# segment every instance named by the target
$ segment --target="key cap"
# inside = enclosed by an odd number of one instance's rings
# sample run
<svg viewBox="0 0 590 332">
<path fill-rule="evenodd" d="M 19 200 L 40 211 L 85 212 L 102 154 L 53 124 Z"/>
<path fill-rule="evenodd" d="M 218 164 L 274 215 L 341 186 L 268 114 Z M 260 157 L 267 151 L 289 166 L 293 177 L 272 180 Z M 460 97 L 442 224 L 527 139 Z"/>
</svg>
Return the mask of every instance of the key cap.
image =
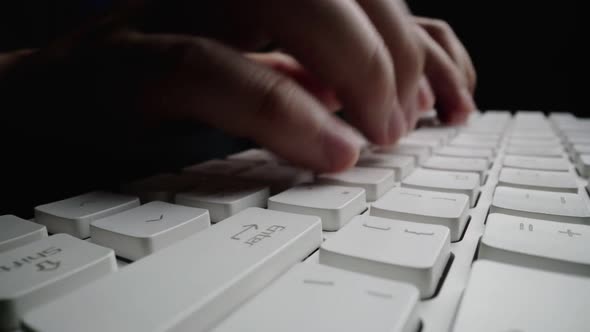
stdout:
<svg viewBox="0 0 590 332">
<path fill-rule="evenodd" d="M 45 225 L 50 233 L 66 233 L 79 238 L 85 238 L 89 237 L 89 228 L 92 221 L 102 218 L 139 206 L 139 200 L 137 197 L 106 192 L 95 191 L 55 202 L 38 206 L 35 209 L 35 221 L 40 224 Z"/>
<path fill-rule="evenodd" d="M 578 193 L 578 186 L 575 178 L 571 173 L 567 172 L 546 171 L 530 170 L 510 168 L 505 167 L 500 172 L 498 181 L 498 185 L 502 186 L 506 186 L 524 189 L 529 189 L 547 191 Z"/>
<path fill-rule="evenodd" d="M 322 174 L 318 176 L 318 181 L 321 183 L 363 188 L 365 191 L 367 201 L 375 201 L 394 186 L 395 175 L 393 170 L 361 167 L 354 167 L 343 172 Z"/>
<path fill-rule="evenodd" d="M 570 155 L 571 155 L 574 162 L 579 162 L 580 160 L 580 155 L 586 154 L 590 154 L 590 145 L 576 144 L 572 146 Z"/>
<path fill-rule="evenodd" d="M 436 139 L 421 137 L 412 137 L 414 138 L 406 137 L 399 139 L 398 144 L 408 146 L 421 147 L 425 147 L 429 149 L 430 153 L 435 149 L 441 146 L 440 140 Z"/>
<path fill-rule="evenodd" d="M 227 156 L 227 159 L 233 161 L 237 160 L 242 161 L 246 161 L 255 162 L 261 164 L 269 163 L 273 164 L 277 164 L 281 162 L 280 158 L 275 155 L 267 150 L 257 149 L 250 149 L 244 151 Z"/>
<path fill-rule="evenodd" d="M 530 139 L 543 141 L 544 140 L 549 140 L 551 141 L 556 139 L 558 137 L 551 131 L 550 127 L 547 127 L 542 130 L 531 130 L 533 131 L 525 130 L 515 130 L 509 134 L 510 138 L 519 139 Z"/>
<path fill-rule="evenodd" d="M 388 154 L 409 156 L 413 157 L 415 165 L 419 165 L 426 161 L 430 157 L 431 153 L 430 148 L 422 146 L 414 146 L 406 144 L 398 144 L 394 146 L 382 147 L 375 149 L 375 152 L 381 154 Z"/>
<path fill-rule="evenodd" d="M 544 140 L 522 139 L 510 139 L 508 142 L 508 147 L 521 148 L 547 148 L 552 149 L 561 147 L 561 143 L 559 139 L 549 140 Z"/>
<path fill-rule="evenodd" d="M 496 332 L 500 331 L 511 332 L 529 331 L 542 332 L 574 332 L 585 331 L 590 324 L 590 315 L 585 314 L 586 310 L 590 305 L 590 279 L 514 266 L 482 260 L 474 263 L 467 287 L 464 294 L 458 311 L 453 330 L 455 332 Z M 550 313 L 546 310 L 551 307 Z"/>
<path fill-rule="evenodd" d="M 583 154 L 579 156 L 579 160 L 577 161 L 576 166 L 581 176 L 582 176 L 586 178 L 590 177 L 590 154 Z"/>
<path fill-rule="evenodd" d="M 249 207 L 258 207 L 265 208 L 270 192 L 269 187 L 262 184 L 236 180 L 228 180 L 230 181 L 204 179 L 191 190 L 179 193 L 175 197 L 175 203 L 181 205 L 199 208 L 208 210 L 210 218 L 212 223 L 216 223 L 229 217 Z"/>
<path fill-rule="evenodd" d="M 415 223 L 369 216 L 357 216 L 351 222 L 332 237 L 326 240 L 320 247 L 319 262 L 326 265 L 388 279 L 396 280 L 413 284 L 419 289 L 421 298 L 428 298 L 434 294 L 439 280 L 450 255 L 450 237 L 448 228 L 441 226 Z"/>
<path fill-rule="evenodd" d="M 413 169 L 415 165 L 414 158 L 408 156 L 384 154 L 370 153 L 360 157 L 357 166 L 365 167 L 378 168 L 382 168 L 391 169 L 395 171 L 395 180 L 400 181 L 408 175 Z"/>
<path fill-rule="evenodd" d="M 571 274 L 576 274 L 584 276 L 590 276 L 590 226 L 570 224 L 519 217 L 493 213 L 487 219 L 485 231 L 480 243 L 478 258 L 491 260 L 526 267 Z"/>
<path fill-rule="evenodd" d="M 503 164 L 505 167 L 509 167 L 523 169 L 539 170 L 556 171 L 569 171 L 570 165 L 568 161 L 564 158 L 552 158 L 534 157 L 512 156 L 506 156 L 504 159 Z"/>
<path fill-rule="evenodd" d="M 208 330 L 245 300 L 257 293 L 270 282 L 318 248 L 322 240 L 320 219 L 316 217 L 297 215 L 257 208 L 249 208 L 220 223 L 140 260 L 107 277 L 26 315 L 23 324 L 30 330 L 50 332 L 96 332 L 111 331 L 144 332 L 170 330 L 199 332 Z"/>
<path fill-rule="evenodd" d="M 474 207 L 479 193 L 479 187 L 480 181 L 478 175 L 474 173 L 460 172 L 453 172 L 433 170 L 419 168 L 412 173 L 412 174 L 402 181 L 402 187 L 441 192 L 465 194 L 469 197 L 470 206 Z"/>
<path fill-rule="evenodd" d="M 93 243 L 114 249 L 117 256 L 132 260 L 137 260 L 145 256 L 149 255 L 210 226 L 209 214 L 207 210 L 188 207 L 155 201 L 136 208 L 92 222 L 90 230 Z"/>
<path fill-rule="evenodd" d="M 420 325 L 417 311 L 418 297 L 417 290 L 410 285 L 376 278 L 316 264 L 302 263 L 297 265 L 261 293 L 239 309 L 211 332 L 253 331 L 260 332 L 274 332 L 278 330 L 285 332 L 318 331 L 388 331 L 416 331 Z M 280 317 L 280 326 L 275 319 L 252 319 L 252 317 Z M 344 303 L 354 303 L 354 305 L 341 305 Z"/>
<path fill-rule="evenodd" d="M 590 210 L 586 201 L 581 195 L 569 193 L 563 193 L 521 189 L 500 186 L 496 188 L 490 210 L 491 213 L 502 213 L 516 216 L 571 223 L 575 223 L 582 224 L 590 221 Z"/>
<path fill-rule="evenodd" d="M 125 184 L 121 187 L 121 191 L 126 194 L 137 196 L 143 204 L 153 201 L 158 201 L 173 202 L 176 193 L 185 189 L 190 186 L 191 181 L 187 181 L 186 176 L 179 176 L 175 174 L 170 174 L 166 173 L 156 175 Z"/>
<path fill-rule="evenodd" d="M 254 161 L 245 159 L 241 159 L 237 159 L 219 160 L 211 160 L 201 163 L 184 168 L 183 171 L 187 172 L 210 175 L 216 175 L 229 177 L 252 168 L 257 165 L 258 161 Z"/>
<path fill-rule="evenodd" d="M 0 330 L 17 328 L 20 320 L 26 313 L 74 290 L 84 286 L 117 270 L 116 262 L 113 250 L 101 247 L 70 236 L 66 234 L 57 234 L 38 241 L 1 253 L 0 258 Z M 54 320 L 60 320 L 64 312 L 54 318 Z"/>
<path fill-rule="evenodd" d="M 0 253 L 40 240 L 47 237 L 47 230 L 45 226 L 11 215 L 0 216 Z"/>
<path fill-rule="evenodd" d="M 478 174 L 480 183 L 483 185 L 487 176 L 488 164 L 487 160 L 475 158 L 463 158 L 451 157 L 433 156 L 422 165 L 423 168 L 447 171 L 454 171 L 474 173 Z"/>
<path fill-rule="evenodd" d="M 558 158 L 563 156 L 564 152 L 562 148 L 560 147 L 551 148 L 547 147 L 517 147 L 511 146 L 506 149 L 506 154 L 509 155 L 532 156 L 545 157 L 556 157 Z"/>
<path fill-rule="evenodd" d="M 275 210 L 299 214 L 310 215 L 321 217 L 323 230 L 328 231 L 337 231 L 352 219 L 352 217 L 361 213 L 366 209 L 366 198 L 364 189 L 353 187 L 347 187 L 331 185 L 313 184 L 312 185 L 298 186 L 285 191 L 268 199 L 268 209 Z"/>
<path fill-rule="evenodd" d="M 267 164 L 267 165 L 259 166 L 239 174 L 238 176 L 243 179 L 259 183 L 262 185 L 269 186 L 272 194 L 276 194 L 299 184 L 313 182 L 314 178 L 311 171 L 301 169 L 289 166 L 280 166 Z"/>
<path fill-rule="evenodd" d="M 396 187 L 373 204 L 370 209 L 370 215 L 380 217 L 403 220 L 421 223 L 432 224 L 444 226 L 450 229 L 451 242 L 460 240 L 468 220 L 469 199 L 467 195 L 436 192 Z"/>
<path fill-rule="evenodd" d="M 467 148 L 447 146 L 436 151 L 435 154 L 440 156 L 453 157 L 481 158 L 488 160 L 489 164 L 488 163 L 488 168 L 494 157 L 494 153 L 492 149 L 477 148 Z"/>
</svg>

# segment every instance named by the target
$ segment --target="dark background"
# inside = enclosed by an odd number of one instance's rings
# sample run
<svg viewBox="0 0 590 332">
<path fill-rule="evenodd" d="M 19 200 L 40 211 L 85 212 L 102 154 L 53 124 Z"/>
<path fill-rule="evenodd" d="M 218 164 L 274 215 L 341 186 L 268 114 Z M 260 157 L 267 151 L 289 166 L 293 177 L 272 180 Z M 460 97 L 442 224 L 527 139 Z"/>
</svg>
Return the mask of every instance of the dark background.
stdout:
<svg viewBox="0 0 590 332">
<path fill-rule="evenodd" d="M 567 111 L 582 116 L 590 114 L 582 100 L 586 94 L 587 51 L 583 50 L 588 39 L 581 18 L 583 11 L 579 2 L 567 0 L 546 3 L 517 1 L 409 0 L 409 5 L 415 14 L 441 18 L 449 22 L 470 52 L 478 73 L 476 101 L 480 109 Z M 1 135 L 0 155 L 2 162 L 0 181 L 0 214 L 11 213 L 30 218 L 33 206 L 61 199 L 91 190 L 112 188 L 123 181 L 177 168 L 211 158 L 221 158 L 230 153 L 249 147 L 249 142 L 228 138 L 214 129 L 201 127 L 178 128 L 170 126 L 167 130 L 167 140 L 155 139 L 134 147 L 102 144 L 93 145 L 65 134 L 64 142 L 27 142 L 27 133 Z M 87 14 L 105 8 L 105 0 L 82 1 L 68 0 L 20 0 L 15 2 L 3 1 L 0 5 L 0 51 L 28 47 L 41 47 L 82 19 Z M 0 110 L 5 120 L 16 105 L 5 105 L 0 99 Z"/>
</svg>

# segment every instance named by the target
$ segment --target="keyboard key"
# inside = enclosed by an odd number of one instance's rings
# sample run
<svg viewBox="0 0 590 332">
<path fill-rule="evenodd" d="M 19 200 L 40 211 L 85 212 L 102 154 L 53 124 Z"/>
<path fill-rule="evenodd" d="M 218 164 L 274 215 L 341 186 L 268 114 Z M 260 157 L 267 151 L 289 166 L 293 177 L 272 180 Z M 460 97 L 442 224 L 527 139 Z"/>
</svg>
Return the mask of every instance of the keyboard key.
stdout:
<svg viewBox="0 0 590 332">
<path fill-rule="evenodd" d="M 397 144 L 397 145 L 385 147 L 380 147 L 374 150 L 376 153 L 410 156 L 414 158 L 414 164 L 419 165 L 426 161 L 431 155 L 431 150 L 429 147 L 408 145 L 409 144 Z"/>
<path fill-rule="evenodd" d="M 354 167 L 339 173 L 328 173 L 319 175 L 317 180 L 321 183 L 345 186 L 359 187 L 365 189 L 366 197 L 367 201 L 375 201 L 394 186 L 395 176 L 394 177 L 395 172 L 393 170 L 385 169 L 358 167 Z"/>
<path fill-rule="evenodd" d="M 35 209 L 35 221 L 40 224 L 45 225 L 50 233 L 65 233 L 82 239 L 90 236 L 89 232 L 90 222 L 139 206 L 140 202 L 137 197 L 106 192 L 96 191 L 55 202 L 38 206 Z"/>
<path fill-rule="evenodd" d="M 6 251 L 40 240 L 47 237 L 47 230 L 45 226 L 11 215 L 0 216 L 0 253 Z"/>
<path fill-rule="evenodd" d="M 92 282 L 117 270 L 116 261 L 113 251 L 64 234 L 57 234 L 15 249 L 0 253 L 0 314 L 0 330 L 8 330 L 17 328 L 21 318 L 31 310 Z M 64 312 L 53 318 L 60 321 Z"/>
<path fill-rule="evenodd" d="M 463 172 L 453 172 L 433 170 L 419 168 L 412 173 L 412 174 L 402 181 L 402 187 L 441 192 L 458 193 L 468 195 L 470 202 L 470 206 L 474 207 L 479 193 L 479 186 L 480 182 L 478 174 Z"/>
<path fill-rule="evenodd" d="M 500 186 L 496 188 L 490 210 L 491 213 L 502 213 L 522 217 L 535 218 L 539 219 L 582 224 L 590 221 L 590 209 L 587 202 L 581 195 L 569 193 L 548 192 L 544 191 L 521 189 Z"/>
<path fill-rule="evenodd" d="M 586 154 L 590 154 L 590 144 L 576 144 L 572 146 L 570 150 L 570 154 L 575 162 L 579 162 L 580 160 L 580 156 Z"/>
<path fill-rule="evenodd" d="M 320 220 L 316 217 L 297 215 L 257 208 L 250 208 L 184 240 L 131 264 L 120 271 L 25 315 L 24 324 L 29 330 L 52 332 L 94 332 L 113 331 L 142 332 L 169 330 L 180 331 L 207 331 L 244 301 L 260 291 L 269 283 L 319 247 L 322 241 Z"/>
<path fill-rule="evenodd" d="M 586 331 L 590 323 L 590 315 L 586 314 L 586 310 L 590 305 L 590 279 L 574 276 L 519 267 L 487 261 L 476 261 L 473 266 L 470 278 L 458 311 L 453 330 L 455 332 L 515 332 L 519 331 L 551 332 L 555 331 L 566 332 Z"/>
<path fill-rule="evenodd" d="M 579 160 L 577 161 L 576 166 L 581 176 L 588 178 L 590 177 L 590 154 L 584 154 L 579 156 Z"/>
<path fill-rule="evenodd" d="M 285 191 L 268 199 L 268 209 L 300 214 L 318 216 L 322 221 L 323 230 L 328 231 L 337 231 L 352 219 L 356 215 L 361 214 L 366 208 L 366 198 L 364 189 L 355 187 L 347 187 L 331 185 L 314 184 L 312 185 L 298 186 Z"/>
<path fill-rule="evenodd" d="M 441 141 L 435 138 L 419 137 L 404 137 L 404 138 L 399 139 L 398 144 L 406 146 L 423 147 L 425 147 L 429 149 L 430 153 L 435 149 L 441 146 Z"/>
<path fill-rule="evenodd" d="M 187 189 L 192 181 L 187 181 L 187 177 L 174 174 L 165 173 L 156 175 L 129 183 L 126 184 L 121 187 L 121 191 L 126 194 L 137 196 L 143 204 L 153 201 L 174 202 L 174 196 L 177 192 Z"/>
<path fill-rule="evenodd" d="M 500 172 L 498 183 L 498 185 L 526 189 L 530 189 L 548 191 L 578 193 L 578 185 L 575 176 L 568 172 L 544 171 L 509 168 L 504 167 Z"/>
<path fill-rule="evenodd" d="M 246 161 L 255 162 L 260 164 L 269 163 L 274 164 L 278 164 L 282 160 L 272 153 L 266 150 L 258 149 L 250 149 L 244 151 L 227 156 L 227 160 L 238 161 Z"/>
<path fill-rule="evenodd" d="M 319 259 L 320 263 L 335 267 L 371 275 L 378 277 L 412 283 L 419 289 L 422 298 L 427 298 L 433 296 L 450 254 L 450 247 L 449 228 L 441 226 L 415 223 L 369 216 L 357 216 L 350 223 L 321 245 Z"/>
<path fill-rule="evenodd" d="M 485 231 L 480 243 L 478 258 L 492 260 L 505 263 L 558 272 L 590 276 L 590 226 L 570 224 L 519 217 L 493 213 L 487 219 Z"/>
<path fill-rule="evenodd" d="M 509 146 L 506 150 L 506 154 L 509 155 L 531 156 L 546 157 L 554 157 L 558 158 L 563 156 L 565 151 L 560 147 L 521 147 Z"/>
<path fill-rule="evenodd" d="M 454 171 L 475 173 L 479 175 L 479 182 L 483 185 L 487 176 L 487 171 L 490 163 L 485 159 L 473 158 L 459 158 L 453 157 L 433 156 L 424 163 L 422 167 L 429 169 L 448 171 Z"/>
<path fill-rule="evenodd" d="M 408 175 L 412 171 L 415 166 L 414 158 L 408 156 L 373 153 L 370 153 L 360 157 L 357 165 L 362 167 L 381 168 L 391 169 L 395 171 L 395 180 L 400 181 Z"/>
<path fill-rule="evenodd" d="M 204 180 L 197 184 L 191 190 L 179 193 L 175 197 L 175 203 L 181 205 L 205 209 L 209 210 L 209 215 L 212 223 L 216 223 L 229 217 L 249 207 L 258 207 L 265 208 L 270 192 L 268 187 L 262 184 L 236 180 L 220 180 L 202 179 Z"/>
<path fill-rule="evenodd" d="M 488 160 L 490 162 L 489 166 L 494 157 L 494 152 L 492 149 L 476 148 L 455 147 L 451 146 L 446 146 L 436 151 L 435 154 L 440 156 L 453 157 L 481 158 Z"/>
<path fill-rule="evenodd" d="M 504 159 L 503 165 L 507 167 L 517 168 L 522 169 L 543 170 L 552 171 L 567 171 L 570 169 L 570 165 L 568 161 L 564 158 L 552 158 L 534 157 L 512 156 L 506 156 Z"/>
<path fill-rule="evenodd" d="M 550 140 L 539 140 L 529 139 L 515 138 L 511 138 L 508 142 L 508 147 L 521 148 L 548 148 L 550 149 L 559 148 L 562 146 L 560 140 L 557 138 Z"/>
<path fill-rule="evenodd" d="M 239 174 L 238 177 L 247 180 L 259 183 L 265 186 L 269 186 L 272 194 L 276 194 L 296 185 L 300 184 L 313 182 L 314 179 L 313 172 L 289 166 L 283 166 L 267 164 L 268 165 L 259 166 Z"/>
<path fill-rule="evenodd" d="M 209 214 L 206 210 L 181 206 L 163 202 L 154 201 L 136 208 L 92 222 L 90 230 L 93 243 L 114 249 L 117 256 L 132 260 L 136 260 L 153 253 L 206 228 L 210 226 Z"/>
<path fill-rule="evenodd" d="M 302 263 L 297 265 L 262 292 L 239 309 L 211 332 L 230 332 L 241 331 L 274 332 L 279 330 L 283 332 L 322 331 L 358 331 L 395 332 L 416 331 L 420 325 L 417 312 L 418 298 L 417 290 L 410 285 L 376 278 L 316 264 Z M 251 319 L 255 317 L 280 317 L 280 327 L 275 319 Z M 341 305 L 347 303 L 355 305 Z"/>
<path fill-rule="evenodd" d="M 469 199 L 467 195 L 436 192 L 396 187 L 373 204 L 370 209 L 370 215 L 375 216 L 421 223 L 432 224 L 444 226 L 450 229 L 451 241 L 457 241 L 460 239 L 468 220 Z"/>
</svg>

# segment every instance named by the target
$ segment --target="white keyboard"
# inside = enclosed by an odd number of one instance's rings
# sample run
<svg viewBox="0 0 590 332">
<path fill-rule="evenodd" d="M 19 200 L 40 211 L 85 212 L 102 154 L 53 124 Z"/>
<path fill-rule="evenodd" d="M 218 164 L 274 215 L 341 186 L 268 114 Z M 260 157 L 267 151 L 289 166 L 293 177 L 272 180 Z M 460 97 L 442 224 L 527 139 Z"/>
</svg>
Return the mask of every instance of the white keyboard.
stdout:
<svg viewBox="0 0 590 332">
<path fill-rule="evenodd" d="M 474 113 L 466 125 L 449 128 L 430 125 L 421 128 L 391 147 L 370 148 L 362 154 L 357 167 L 340 174 L 317 174 L 294 167 L 267 151 L 255 149 L 185 168 L 176 174 L 160 174 L 122 186 L 120 192 L 92 192 L 37 206 L 33 221 L 13 216 L 0 216 L 0 331 L 92 332 L 231 331 L 272 332 L 276 331 L 523 332 L 590 332 L 590 200 L 587 187 L 590 174 L 590 121 L 562 113 L 488 111 Z"/>
</svg>

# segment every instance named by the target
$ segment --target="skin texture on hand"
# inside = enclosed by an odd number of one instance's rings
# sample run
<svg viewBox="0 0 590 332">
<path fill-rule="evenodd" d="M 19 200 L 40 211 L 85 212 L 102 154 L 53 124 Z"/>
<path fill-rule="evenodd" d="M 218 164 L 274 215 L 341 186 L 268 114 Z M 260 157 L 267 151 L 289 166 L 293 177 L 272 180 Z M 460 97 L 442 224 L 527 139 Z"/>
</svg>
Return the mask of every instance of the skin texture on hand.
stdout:
<svg viewBox="0 0 590 332">
<path fill-rule="evenodd" d="M 123 128 L 129 135 L 167 119 L 195 121 L 219 128 L 230 134 L 250 139 L 297 165 L 320 171 L 338 171 L 353 166 L 366 139 L 373 144 L 392 144 L 415 127 L 420 112 L 436 105 L 443 120 L 449 123 L 460 123 L 475 107 L 472 98 L 475 82 L 475 72 L 466 51 L 450 28 L 442 21 L 413 17 L 403 2 L 396 0 L 219 0 L 215 1 L 161 0 L 143 1 L 135 0 L 114 10 L 107 16 L 88 23 L 44 49 L 26 52 L 5 58 L 5 66 L 0 65 L 0 84 L 18 95 L 18 89 L 26 89 L 29 95 L 37 93 L 47 97 L 44 102 L 69 111 L 63 119 L 47 117 L 47 121 L 92 122 L 106 117 L 116 119 L 120 117 L 138 125 L 137 129 Z M 47 82 L 57 75 L 61 82 L 48 87 L 22 85 L 25 79 Z M 270 44 L 278 46 L 281 52 L 257 53 L 259 48 Z M 95 101 L 83 110 L 77 101 L 87 98 Z M 335 115 L 334 111 L 342 111 L 346 121 Z M 39 107 L 33 101 L 28 101 L 29 108 Z"/>
</svg>

